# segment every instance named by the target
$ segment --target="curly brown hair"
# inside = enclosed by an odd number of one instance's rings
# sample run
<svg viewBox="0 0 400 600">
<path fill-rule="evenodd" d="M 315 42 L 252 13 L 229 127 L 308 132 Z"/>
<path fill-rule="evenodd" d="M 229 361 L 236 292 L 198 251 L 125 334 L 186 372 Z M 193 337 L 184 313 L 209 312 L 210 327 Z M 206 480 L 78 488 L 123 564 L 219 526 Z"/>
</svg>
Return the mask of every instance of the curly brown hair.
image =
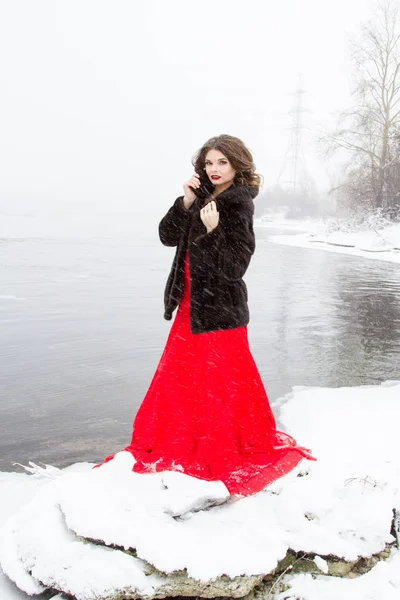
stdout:
<svg viewBox="0 0 400 600">
<path fill-rule="evenodd" d="M 262 182 L 262 176 L 255 172 L 255 166 L 252 155 L 245 145 L 239 138 L 225 134 L 223 134 L 209 139 L 196 154 L 192 160 L 195 170 L 199 173 L 204 169 L 206 156 L 210 150 L 215 149 L 221 152 L 229 161 L 232 167 L 236 172 L 234 180 L 234 184 L 238 186 L 250 186 L 259 189 Z"/>
</svg>

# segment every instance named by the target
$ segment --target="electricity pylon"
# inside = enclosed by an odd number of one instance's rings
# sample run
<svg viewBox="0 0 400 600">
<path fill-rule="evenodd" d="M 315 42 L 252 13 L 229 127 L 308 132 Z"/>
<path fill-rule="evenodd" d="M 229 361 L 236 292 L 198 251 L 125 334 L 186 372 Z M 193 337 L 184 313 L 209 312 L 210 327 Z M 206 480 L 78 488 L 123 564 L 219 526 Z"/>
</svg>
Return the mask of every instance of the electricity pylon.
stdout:
<svg viewBox="0 0 400 600">
<path fill-rule="evenodd" d="M 285 191 L 295 194 L 300 194 L 305 192 L 309 187 L 311 183 L 306 164 L 303 146 L 303 131 L 307 128 L 303 125 L 302 116 L 307 110 L 303 105 L 302 99 L 306 92 L 302 87 L 301 76 L 300 74 L 298 87 L 294 94 L 294 104 L 293 109 L 288 113 L 292 115 L 292 123 L 289 141 L 284 157 L 277 182 Z"/>
</svg>

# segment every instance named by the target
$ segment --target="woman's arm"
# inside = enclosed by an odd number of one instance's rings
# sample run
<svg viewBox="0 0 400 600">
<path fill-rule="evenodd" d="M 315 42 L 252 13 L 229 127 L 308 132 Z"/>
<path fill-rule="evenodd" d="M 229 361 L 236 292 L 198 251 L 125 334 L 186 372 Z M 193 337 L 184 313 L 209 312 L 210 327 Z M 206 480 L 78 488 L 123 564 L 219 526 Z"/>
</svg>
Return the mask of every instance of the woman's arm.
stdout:
<svg viewBox="0 0 400 600">
<path fill-rule="evenodd" d="M 201 259 L 206 263 L 207 267 L 215 269 L 227 278 L 232 280 L 243 277 L 249 265 L 251 257 L 255 250 L 255 238 L 253 225 L 254 205 L 253 201 L 250 197 L 231 204 L 226 209 L 226 213 L 220 217 L 218 226 L 210 232 L 196 238 L 195 243 L 197 250 L 201 252 Z"/>
<path fill-rule="evenodd" d="M 191 211 L 190 208 L 196 199 L 196 195 L 195 191 L 200 187 L 200 175 L 196 172 L 183 184 L 184 196 L 179 196 L 173 205 L 159 224 L 159 236 L 162 243 L 167 246 L 177 246 L 185 224 Z"/>
<path fill-rule="evenodd" d="M 165 216 L 163 218 L 159 224 L 159 236 L 162 243 L 166 246 L 177 246 L 185 223 L 191 211 L 185 208 L 183 201 L 184 196 L 180 196 L 176 200 Z"/>
</svg>

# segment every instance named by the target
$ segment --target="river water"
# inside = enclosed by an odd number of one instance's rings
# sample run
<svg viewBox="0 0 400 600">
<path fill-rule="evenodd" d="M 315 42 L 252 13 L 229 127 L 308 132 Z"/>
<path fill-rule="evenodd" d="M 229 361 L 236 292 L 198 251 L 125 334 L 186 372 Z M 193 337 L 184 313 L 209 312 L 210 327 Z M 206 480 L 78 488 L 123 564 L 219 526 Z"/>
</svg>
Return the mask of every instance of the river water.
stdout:
<svg viewBox="0 0 400 600">
<path fill-rule="evenodd" d="M 129 444 L 133 417 L 147 389 L 162 352 L 171 323 L 163 320 L 163 289 L 175 249 L 162 247 L 157 238 L 156 228 L 146 233 L 138 228 L 130 235 L 64 237 L 56 235 L 17 236 L 0 239 L 0 471 L 15 470 L 13 463 L 44 462 L 63 467 L 77 461 L 97 461 Z M 249 292 L 251 319 L 249 330 L 250 344 L 272 404 L 294 386 L 352 386 L 378 383 L 388 379 L 400 379 L 400 266 L 380 261 L 274 244 L 268 240 L 272 231 L 262 228 L 257 230 L 257 250 L 246 277 Z"/>
</svg>

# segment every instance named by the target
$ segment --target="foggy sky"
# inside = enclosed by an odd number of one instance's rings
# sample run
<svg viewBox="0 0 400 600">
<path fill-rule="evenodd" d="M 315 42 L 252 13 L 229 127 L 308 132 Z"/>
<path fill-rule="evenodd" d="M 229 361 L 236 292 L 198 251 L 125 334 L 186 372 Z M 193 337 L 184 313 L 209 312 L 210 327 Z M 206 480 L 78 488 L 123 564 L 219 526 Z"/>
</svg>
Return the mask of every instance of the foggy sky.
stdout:
<svg viewBox="0 0 400 600">
<path fill-rule="evenodd" d="M 102 207 L 121 203 L 140 213 L 159 212 L 181 194 L 182 184 L 192 173 L 191 156 L 210 137 L 224 132 L 241 137 L 253 152 L 257 167 L 268 185 L 276 180 L 288 139 L 289 115 L 299 71 L 303 74 L 304 100 L 308 160 L 320 186 L 328 184 L 324 165 L 312 157 L 311 135 L 332 120 L 332 114 L 349 103 L 351 80 L 347 38 L 368 14 L 372 0 L 281 0 L 277 2 L 258 0 L 203 0 L 199 3 L 188 0 L 34 0 L 0 0 L 0 44 L 1 60 L 0 207 L 20 201 L 34 204 L 43 200 L 58 205 Z"/>
</svg>

